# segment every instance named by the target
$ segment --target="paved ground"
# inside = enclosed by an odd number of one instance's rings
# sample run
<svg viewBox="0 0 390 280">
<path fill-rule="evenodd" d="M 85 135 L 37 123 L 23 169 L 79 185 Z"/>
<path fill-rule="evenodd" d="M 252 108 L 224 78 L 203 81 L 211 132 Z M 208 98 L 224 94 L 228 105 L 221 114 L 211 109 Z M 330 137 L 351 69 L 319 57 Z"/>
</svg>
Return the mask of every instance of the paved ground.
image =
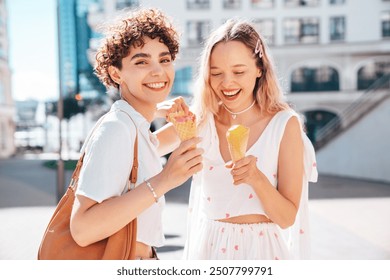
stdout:
<svg viewBox="0 0 390 280">
<path fill-rule="evenodd" d="M 390 225 L 389 221 L 390 207 L 390 184 L 357 180 L 353 179 L 320 175 L 318 183 L 310 185 L 310 198 L 309 202 L 310 212 L 312 244 L 312 258 L 319 260 L 390 260 Z M 16 158 L 0 161 L 0 220 L 2 225 L 0 229 L 0 260 L 35 260 L 38 247 L 44 230 L 56 204 L 56 171 L 43 167 L 43 162 L 50 158 L 30 156 L 22 158 Z M 161 259 L 180 259 L 183 250 L 186 219 L 186 204 L 188 199 L 189 181 L 179 188 L 174 190 L 166 196 L 167 204 L 164 214 L 164 221 L 167 240 L 166 246 L 158 250 Z M 71 175 L 69 170 L 65 175 L 67 183 Z"/>
</svg>

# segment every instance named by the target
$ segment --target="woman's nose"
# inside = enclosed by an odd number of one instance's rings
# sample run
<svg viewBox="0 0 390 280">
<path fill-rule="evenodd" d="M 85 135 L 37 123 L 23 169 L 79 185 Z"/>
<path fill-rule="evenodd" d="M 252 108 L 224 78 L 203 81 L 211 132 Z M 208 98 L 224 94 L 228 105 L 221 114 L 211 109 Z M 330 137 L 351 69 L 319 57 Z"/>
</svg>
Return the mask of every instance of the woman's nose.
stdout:
<svg viewBox="0 0 390 280">
<path fill-rule="evenodd" d="M 222 86 L 226 86 L 225 87 L 230 85 L 233 81 L 233 77 L 231 75 L 227 74 L 225 74 L 223 78 L 222 84 L 224 85 Z"/>
<path fill-rule="evenodd" d="M 163 69 L 161 64 L 159 63 L 155 63 L 152 65 L 152 69 L 151 72 L 153 76 L 158 76 L 162 74 L 163 73 Z"/>
</svg>

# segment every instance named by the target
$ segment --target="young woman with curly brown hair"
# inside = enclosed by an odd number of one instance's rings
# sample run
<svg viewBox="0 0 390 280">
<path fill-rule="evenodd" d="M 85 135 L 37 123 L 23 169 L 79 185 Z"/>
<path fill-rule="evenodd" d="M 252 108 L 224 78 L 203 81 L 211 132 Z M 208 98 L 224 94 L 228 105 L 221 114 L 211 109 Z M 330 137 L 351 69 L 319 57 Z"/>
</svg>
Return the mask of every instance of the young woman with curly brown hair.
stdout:
<svg viewBox="0 0 390 280">
<path fill-rule="evenodd" d="M 181 143 L 173 152 L 163 169 L 158 151 L 158 140 L 164 141 L 163 137 L 159 139 L 149 131 L 150 125 L 156 115 L 164 116 L 166 113 L 181 109 L 181 100 L 176 100 L 158 111 L 157 106 L 167 98 L 174 81 L 174 73 L 173 62 L 179 49 L 178 34 L 167 17 L 158 9 L 140 9 L 111 26 L 96 56 L 96 74 L 107 88 L 116 87 L 122 98 L 113 104 L 110 111 L 98 121 L 81 151 L 85 152 L 84 163 L 80 175 L 75 203 L 71 219 L 71 232 L 76 242 L 81 246 L 85 246 L 110 236 L 136 218 L 138 224 L 136 253 L 138 259 L 147 259 L 155 257 L 152 248 L 162 246 L 164 242 L 161 214 L 165 203 L 164 194 L 183 183 L 202 168 L 202 150 L 190 148 L 200 142 L 198 137 Z M 133 164 L 135 136 L 138 135 L 138 178 L 135 189 L 126 193 L 129 175 Z"/>
</svg>

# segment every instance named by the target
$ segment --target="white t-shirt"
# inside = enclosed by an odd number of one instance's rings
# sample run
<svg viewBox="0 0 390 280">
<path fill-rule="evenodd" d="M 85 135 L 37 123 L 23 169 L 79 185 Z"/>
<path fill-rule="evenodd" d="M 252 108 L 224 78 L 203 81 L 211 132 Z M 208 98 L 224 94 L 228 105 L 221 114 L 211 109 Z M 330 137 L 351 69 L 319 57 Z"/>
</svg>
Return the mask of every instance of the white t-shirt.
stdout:
<svg viewBox="0 0 390 280">
<path fill-rule="evenodd" d="M 85 152 L 84 162 L 80 174 L 76 194 L 85 196 L 100 203 L 105 200 L 111 197 L 118 196 L 127 191 L 129 177 L 133 162 L 134 145 L 137 128 L 138 132 L 138 158 L 139 164 L 137 181 L 136 186 L 159 173 L 162 169 L 161 161 L 157 152 L 158 140 L 150 131 L 150 123 L 138 112 L 126 102 L 122 99 L 114 103 L 109 112 L 98 121 L 87 140 L 82 148 L 81 152 Z M 162 211 L 165 205 L 165 199 L 163 195 L 159 201 L 142 212 L 137 218 L 137 241 L 142 242 L 149 245 L 158 247 L 163 245 L 165 240 L 162 227 Z"/>
</svg>

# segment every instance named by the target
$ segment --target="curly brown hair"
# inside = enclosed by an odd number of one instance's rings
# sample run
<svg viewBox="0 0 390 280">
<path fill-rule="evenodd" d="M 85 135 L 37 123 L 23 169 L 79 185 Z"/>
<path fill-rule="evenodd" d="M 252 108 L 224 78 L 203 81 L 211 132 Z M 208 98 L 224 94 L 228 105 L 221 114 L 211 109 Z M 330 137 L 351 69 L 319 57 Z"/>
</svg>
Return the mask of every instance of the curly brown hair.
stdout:
<svg viewBox="0 0 390 280">
<path fill-rule="evenodd" d="M 179 36 L 170 19 L 160 10 L 152 8 L 140 9 L 136 11 L 132 11 L 130 15 L 128 13 L 116 23 L 108 27 L 105 38 L 102 42 L 101 46 L 98 50 L 96 56 L 96 64 L 94 70 L 96 75 L 104 85 L 108 88 L 112 86 L 118 89 L 119 85 L 112 80 L 107 69 L 112 66 L 122 69 L 122 59 L 126 57 L 130 51 L 130 47 L 141 47 L 145 44 L 144 39 L 146 36 L 152 39 L 159 38 L 160 42 L 165 44 L 169 50 L 173 60 L 175 59 L 179 49 Z"/>
</svg>

